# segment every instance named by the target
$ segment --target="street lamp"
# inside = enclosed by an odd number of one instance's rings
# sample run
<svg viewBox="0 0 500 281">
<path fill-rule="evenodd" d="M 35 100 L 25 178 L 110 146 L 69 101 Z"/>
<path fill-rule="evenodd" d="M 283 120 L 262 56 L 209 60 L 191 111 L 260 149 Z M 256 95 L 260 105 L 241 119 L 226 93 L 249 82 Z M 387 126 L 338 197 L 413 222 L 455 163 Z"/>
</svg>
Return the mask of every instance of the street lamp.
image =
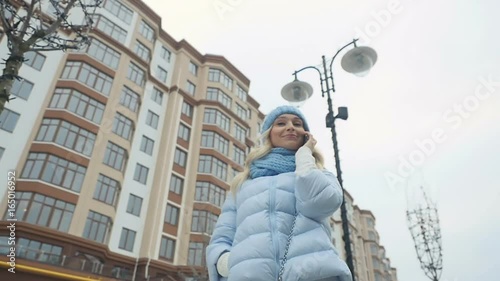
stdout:
<svg viewBox="0 0 500 281">
<path fill-rule="evenodd" d="M 322 56 L 323 68 L 323 72 L 318 68 L 314 66 L 307 66 L 293 73 L 295 80 L 289 83 L 282 88 L 281 94 L 284 99 L 290 102 L 290 104 L 298 107 L 305 103 L 312 95 L 313 90 L 311 85 L 297 79 L 297 74 L 302 71 L 308 69 L 315 69 L 319 74 L 321 87 L 322 97 L 327 93 L 328 111 L 326 118 L 326 127 L 331 128 L 337 177 L 343 192 L 344 190 L 340 165 L 338 146 L 334 120 L 338 118 L 345 120 L 348 118 L 348 112 L 346 107 L 339 107 L 336 117 L 333 112 L 331 95 L 335 92 L 332 67 L 334 60 L 341 51 L 350 45 L 354 45 L 354 48 L 348 51 L 342 58 L 341 63 L 343 69 L 358 76 L 365 76 L 376 62 L 377 58 L 377 54 L 372 48 L 366 47 L 357 47 L 355 42 L 359 39 L 355 39 L 341 48 L 340 48 L 332 58 L 328 70 L 326 63 L 325 56 Z M 355 281 L 354 266 L 351 245 L 351 240 L 349 234 L 349 225 L 345 203 L 344 191 L 343 193 L 343 202 L 341 205 L 341 216 L 346 257 L 346 262 L 352 274 L 353 281 Z"/>
</svg>

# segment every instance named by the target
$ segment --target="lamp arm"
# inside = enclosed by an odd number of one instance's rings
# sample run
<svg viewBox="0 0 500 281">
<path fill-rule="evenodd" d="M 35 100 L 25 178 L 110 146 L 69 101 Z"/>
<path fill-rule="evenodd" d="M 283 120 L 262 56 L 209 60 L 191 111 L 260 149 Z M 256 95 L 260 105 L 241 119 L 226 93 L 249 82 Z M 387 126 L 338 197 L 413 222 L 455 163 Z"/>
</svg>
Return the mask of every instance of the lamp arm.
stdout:
<svg viewBox="0 0 500 281">
<path fill-rule="evenodd" d="M 335 89 L 333 77 L 333 71 L 332 66 L 335 59 L 340 52 L 347 47 L 353 44 L 356 46 L 356 42 L 360 39 L 353 39 L 353 41 L 345 45 L 337 51 L 333 57 L 330 62 L 329 69 L 330 73 L 330 77 L 332 84 L 332 89 L 334 93 L 335 91 Z M 328 80 L 328 77 L 327 78 Z"/>
<path fill-rule="evenodd" d="M 294 72 L 293 75 L 294 75 L 296 79 L 297 78 L 297 74 L 303 71 L 303 70 L 310 69 L 314 69 L 319 73 L 321 80 L 322 78 L 322 74 L 321 72 L 317 67 L 313 66 L 308 66 L 306 67 L 305 67 L 301 69 Z"/>
<path fill-rule="evenodd" d="M 356 47 L 356 42 L 360 39 L 353 39 L 353 41 L 347 44 L 338 50 L 334 56 L 333 57 L 330 63 L 329 68 L 331 72 L 332 69 L 333 61 L 334 61 L 337 55 L 344 49 L 352 44 L 354 44 Z"/>
<path fill-rule="evenodd" d="M 324 82 L 327 78 L 328 80 L 327 73 L 322 74 L 320 70 L 320 69 L 316 68 L 318 67 L 312 66 L 308 66 L 294 72 L 293 75 L 295 76 L 295 80 L 297 80 L 297 74 L 302 71 L 308 69 L 315 69 L 318 73 L 320 77 L 320 82 L 322 95 L 324 96 L 325 90 L 324 92 L 323 80 Z M 322 77 L 325 76 L 325 78 Z"/>
</svg>

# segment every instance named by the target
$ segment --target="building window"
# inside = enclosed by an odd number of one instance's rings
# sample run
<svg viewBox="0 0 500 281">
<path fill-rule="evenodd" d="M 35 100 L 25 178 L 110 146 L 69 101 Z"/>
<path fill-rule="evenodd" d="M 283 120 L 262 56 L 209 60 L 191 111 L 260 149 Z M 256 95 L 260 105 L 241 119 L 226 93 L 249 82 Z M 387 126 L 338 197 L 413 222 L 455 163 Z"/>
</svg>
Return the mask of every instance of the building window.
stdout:
<svg viewBox="0 0 500 281">
<path fill-rule="evenodd" d="M 212 183 L 208 182 L 196 181 L 195 198 L 196 201 L 207 202 L 211 203 L 217 206 L 222 207 L 226 197 L 226 190 Z"/>
<path fill-rule="evenodd" d="M 0 115 L 0 129 L 12 133 L 14 130 L 18 121 L 20 114 L 6 108 L 5 107 Z"/>
<path fill-rule="evenodd" d="M 205 250 L 206 246 L 204 243 L 198 242 L 190 242 L 189 244 L 188 261 L 188 265 L 201 266 L 205 266 Z"/>
<path fill-rule="evenodd" d="M 57 119 L 49 119 L 45 118 L 43 120 L 35 140 L 43 142 L 53 142 L 79 153 L 91 157 L 96 138 L 96 134 L 72 124 L 66 121 Z"/>
<path fill-rule="evenodd" d="M 109 96 L 113 81 L 113 78 L 91 66 L 85 63 L 76 61 L 67 61 L 64 69 L 61 76 L 62 79 L 73 79 L 79 81 L 98 92 L 106 96 Z"/>
<path fill-rule="evenodd" d="M 155 129 L 157 129 L 159 120 L 159 116 L 151 111 L 149 109 L 147 115 L 146 120 L 146 124 L 150 126 Z"/>
<path fill-rule="evenodd" d="M 148 168 L 138 163 L 136 165 L 134 176 L 134 180 L 135 180 L 143 184 L 146 184 L 149 170 Z"/>
<path fill-rule="evenodd" d="M 176 245 L 176 241 L 170 238 L 163 236 L 161 239 L 159 257 L 165 259 L 169 261 L 173 261 L 174 257 L 175 249 Z"/>
<path fill-rule="evenodd" d="M 182 150 L 181 150 L 178 148 L 176 148 L 174 156 L 174 163 L 182 167 L 186 167 L 187 155 L 187 153 Z"/>
<path fill-rule="evenodd" d="M 163 96 L 163 92 L 162 92 L 155 87 L 154 87 L 152 91 L 151 99 L 157 103 L 157 104 L 162 105 Z"/>
<path fill-rule="evenodd" d="M 119 248 L 128 251 L 132 252 L 135 240 L 136 232 L 132 230 L 126 228 L 122 228 L 122 230 L 119 243 Z"/>
<path fill-rule="evenodd" d="M 134 53 L 138 56 L 143 60 L 147 62 L 151 61 L 150 60 L 150 52 L 149 48 L 148 48 L 140 42 L 136 40 L 136 44 L 134 49 Z"/>
<path fill-rule="evenodd" d="M 133 15 L 133 11 L 120 2 L 116 0 L 107 0 L 104 4 L 104 8 L 110 12 L 112 14 L 116 16 L 121 20 L 128 24 L 130 24 L 132 20 Z"/>
<path fill-rule="evenodd" d="M 151 139 L 143 135 L 142 137 L 140 149 L 142 151 L 149 155 L 152 155 L 154 145 L 154 141 Z"/>
<path fill-rule="evenodd" d="M 122 137 L 127 140 L 131 140 L 130 139 L 133 133 L 134 127 L 133 129 L 133 124 L 132 120 L 129 119 L 123 115 L 117 112 L 116 113 L 113 123 L 112 132 Z"/>
<path fill-rule="evenodd" d="M 226 94 L 221 90 L 217 88 L 213 88 L 209 87 L 208 89 L 207 87 L 207 99 L 210 100 L 218 101 L 227 108 L 230 109 L 231 107 L 232 99 Z"/>
<path fill-rule="evenodd" d="M 186 115 L 187 117 L 192 118 L 193 112 L 193 106 L 189 104 L 184 101 L 183 102 L 181 110 L 182 114 Z"/>
<path fill-rule="evenodd" d="M 212 213 L 207 211 L 193 210 L 191 229 L 192 232 L 197 232 L 206 233 L 210 235 L 211 235 L 216 224 L 218 219 L 218 216 Z"/>
<path fill-rule="evenodd" d="M 193 74 L 195 76 L 197 76 L 198 72 L 198 66 L 191 61 L 190 60 L 189 67 L 189 72 Z"/>
<path fill-rule="evenodd" d="M 165 83 L 167 82 L 167 76 L 168 74 L 166 70 L 159 66 L 157 66 L 157 78 L 161 81 Z"/>
<path fill-rule="evenodd" d="M 200 155 L 198 170 L 199 173 L 202 173 L 211 174 L 224 181 L 226 181 L 227 177 L 227 164 L 220 160 L 212 156 L 208 155 Z"/>
<path fill-rule="evenodd" d="M 176 207 L 170 204 L 167 204 L 167 206 L 165 216 L 165 220 L 164 218 L 165 223 L 170 224 L 176 226 L 178 223 L 179 212 L 179 208 Z"/>
<path fill-rule="evenodd" d="M 132 214 L 136 216 L 140 216 L 140 215 L 142 204 L 143 199 L 142 198 L 132 194 L 131 195 L 130 193 L 126 211 L 126 212 Z"/>
<path fill-rule="evenodd" d="M 374 228 L 375 224 L 373 218 L 366 217 L 368 218 L 366 218 L 366 222 L 368 226 L 368 227 L 373 228 Z"/>
<path fill-rule="evenodd" d="M 227 132 L 229 132 L 230 121 L 229 117 L 228 117 L 221 112 L 215 109 L 207 108 L 206 107 L 204 114 L 204 123 L 210 124 L 214 124 L 221 128 L 222 129 Z"/>
<path fill-rule="evenodd" d="M 84 238 L 92 240 L 101 243 L 106 244 L 108 240 L 109 230 L 110 232 L 112 223 L 109 217 L 99 213 L 90 210 L 86 221 L 84 230 L 82 235 Z"/>
<path fill-rule="evenodd" d="M 232 91 L 233 81 L 227 74 L 222 71 L 218 69 L 209 68 L 209 75 L 208 80 L 214 82 L 218 82 L 222 84 L 227 88 Z"/>
<path fill-rule="evenodd" d="M 42 153 L 35 153 L 31 152 L 29 154 L 20 178 L 39 180 L 62 187 L 75 192 L 80 192 L 87 168 L 85 167 L 50 154 Z"/>
<path fill-rule="evenodd" d="M 95 23 L 94 26 L 96 28 L 103 32 L 104 34 L 108 35 L 119 42 L 123 44 L 124 44 L 127 36 L 127 31 L 111 21 L 105 17 L 101 15 L 94 14 L 92 17 L 93 22 Z"/>
<path fill-rule="evenodd" d="M 182 195 L 183 190 L 183 186 L 184 180 L 181 178 L 173 174 L 172 173 L 169 190 L 179 195 Z"/>
<path fill-rule="evenodd" d="M 119 171 L 123 172 L 125 165 L 126 162 L 128 158 L 126 150 L 119 146 L 111 142 L 108 142 L 104 157 L 103 163 Z"/>
<path fill-rule="evenodd" d="M 152 42 L 154 41 L 154 29 L 144 21 L 141 21 L 139 28 L 139 32 L 143 37 Z"/>
<path fill-rule="evenodd" d="M 372 263 L 373 269 L 375 269 L 380 270 L 381 268 L 380 263 L 377 257 L 373 257 L 372 255 Z M 375 278 L 379 280 L 376 281 L 382 281 L 385 279 L 379 278 Z"/>
<path fill-rule="evenodd" d="M 93 198 L 97 200 L 105 203 L 112 206 L 115 206 L 119 193 L 120 187 L 118 182 L 106 176 L 99 174 L 96 186 L 94 193 Z"/>
<path fill-rule="evenodd" d="M 15 79 L 12 86 L 11 91 L 11 95 L 13 95 L 25 100 L 28 100 L 34 85 L 33 83 L 23 78 L 24 79 L 19 80 Z"/>
<path fill-rule="evenodd" d="M 160 57 L 167 61 L 168 62 L 170 62 L 171 56 L 171 52 L 164 46 L 162 46 L 160 52 Z"/>
<path fill-rule="evenodd" d="M 135 64 L 130 62 L 127 74 L 127 78 L 129 79 L 136 84 L 142 87 L 144 84 L 145 76 L 145 72 Z"/>
<path fill-rule="evenodd" d="M 63 248 L 52 244 L 40 242 L 40 241 L 23 238 L 19 238 L 16 242 L 16 254 L 18 257 L 43 263 L 46 263 L 54 265 L 60 265 L 62 258 L 62 252 Z M 6 243 L 1 245 L 7 245 L 7 240 Z"/>
<path fill-rule="evenodd" d="M 178 137 L 186 141 L 189 141 L 190 135 L 190 128 L 185 125 L 182 123 L 180 123 L 178 133 Z"/>
<path fill-rule="evenodd" d="M 246 109 L 237 103 L 236 104 L 236 115 L 241 118 L 241 119 L 246 120 L 247 117 L 248 119 L 248 113 Z"/>
<path fill-rule="evenodd" d="M 243 143 L 245 142 L 245 139 L 247 132 L 245 129 L 237 124 L 235 124 L 234 131 L 234 137 L 238 140 Z"/>
<path fill-rule="evenodd" d="M 368 231 L 368 235 L 370 240 L 377 241 L 377 237 L 374 231 Z"/>
<path fill-rule="evenodd" d="M 25 64 L 39 71 L 41 70 L 46 59 L 47 58 L 43 55 L 37 52 L 31 51 L 29 51 L 24 54 L 24 60 L 25 58 L 24 64 Z"/>
<path fill-rule="evenodd" d="M 248 95 L 246 91 L 239 85 L 237 85 L 237 95 L 241 100 L 245 102 L 247 101 L 247 97 Z"/>
<path fill-rule="evenodd" d="M 127 87 L 125 85 L 122 90 L 122 93 L 120 99 L 120 104 L 123 105 L 128 108 L 133 112 L 137 112 L 139 107 L 139 95 Z"/>
<path fill-rule="evenodd" d="M 228 155 L 228 151 L 229 141 L 216 132 L 210 131 L 204 131 L 206 130 L 202 131 L 201 146 L 204 147 L 213 148 L 225 155 Z"/>
<path fill-rule="evenodd" d="M 234 177 L 240 172 L 232 167 L 231 168 L 231 178 L 234 179 Z"/>
<path fill-rule="evenodd" d="M 105 105 L 75 90 L 71 89 L 56 88 L 54 94 L 48 108 L 54 108 L 65 109 L 76 114 L 77 115 L 97 124 L 100 124 L 103 116 Z"/>
<path fill-rule="evenodd" d="M 245 151 L 234 145 L 233 146 L 233 160 L 237 163 L 242 166 L 244 165 L 245 157 Z"/>
<path fill-rule="evenodd" d="M 186 86 L 186 91 L 193 96 L 195 95 L 196 87 L 196 85 L 195 85 L 189 81 L 187 81 Z"/>
<path fill-rule="evenodd" d="M 112 48 L 95 38 L 91 38 L 91 43 L 80 50 L 75 50 L 78 52 L 82 52 L 86 53 L 97 60 L 109 67 L 113 69 L 117 69 L 118 67 L 121 55 L 116 51 Z"/>
<path fill-rule="evenodd" d="M 21 192 L 17 191 L 16 196 L 16 209 L 15 213 L 18 220 L 58 230 L 64 232 L 68 232 L 69 228 L 75 208 L 73 204 L 51 197 L 36 193 L 28 192 Z M 9 211 L 5 213 L 4 220 L 8 219 Z"/>
</svg>

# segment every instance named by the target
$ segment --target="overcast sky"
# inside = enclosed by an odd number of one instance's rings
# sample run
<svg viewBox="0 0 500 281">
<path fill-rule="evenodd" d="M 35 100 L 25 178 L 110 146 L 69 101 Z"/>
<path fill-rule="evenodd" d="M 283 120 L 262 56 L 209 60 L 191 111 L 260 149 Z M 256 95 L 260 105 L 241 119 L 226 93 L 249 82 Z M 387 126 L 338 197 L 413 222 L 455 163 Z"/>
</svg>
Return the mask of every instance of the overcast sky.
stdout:
<svg viewBox="0 0 500 281">
<path fill-rule="evenodd" d="M 185 39 L 203 54 L 223 55 L 251 80 L 250 93 L 260 104 L 261 111 L 267 113 L 275 107 L 286 103 L 280 96 L 281 87 L 291 81 L 293 71 L 309 65 L 320 66 L 322 54 L 330 59 L 340 47 L 359 37 L 359 45 L 368 45 L 378 52 L 378 61 L 368 76 L 360 78 L 344 72 L 340 66 L 340 54 L 334 63 L 335 88 L 334 107 L 348 106 L 350 115 L 348 121 L 336 120 L 344 185 L 360 208 L 372 211 L 376 218 L 376 226 L 393 266 L 397 268 L 400 281 L 428 281 L 420 268 L 406 221 L 407 197 L 413 205 L 416 199 L 407 193 L 407 182 L 424 182 L 438 205 L 443 239 L 444 268 L 441 281 L 500 280 L 500 203 L 500 140 L 500 51 L 499 22 L 500 2 L 493 0 L 439 0 L 360 0 L 356 1 L 338 0 L 311 1 L 283 0 L 266 1 L 262 0 L 145 0 L 161 16 L 163 29 L 177 40 Z M 298 78 L 311 84 L 316 90 L 312 97 L 302 108 L 318 141 L 318 145 L 327 158 L 327 167 L 335 172 L 331 135 L 324 125 L 324 117 L 327 112 L 326 98 L 321 99 L 318 74 L 313 70 L 301 72 Z M 416 171 L 410 176 L 405 172 L 410 169 Z"/>
</svg>

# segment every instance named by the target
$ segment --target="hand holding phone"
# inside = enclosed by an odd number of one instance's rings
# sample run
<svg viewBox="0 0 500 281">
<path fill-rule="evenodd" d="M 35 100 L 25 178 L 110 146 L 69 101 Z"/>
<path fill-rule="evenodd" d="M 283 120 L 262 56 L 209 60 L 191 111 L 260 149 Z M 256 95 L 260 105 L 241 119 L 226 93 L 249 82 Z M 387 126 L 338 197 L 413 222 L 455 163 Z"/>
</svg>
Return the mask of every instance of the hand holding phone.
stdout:
<svg viewBox="0 0 500 281">
<path fill-rule="evenodd" d="M 306 134 L 304 136 L 304 145 L 306 145 L 312 150 L 313 150 L 317 142 L 316 141 L 312 135 L 308 132 L 306 132 Z"/>
</svg>

